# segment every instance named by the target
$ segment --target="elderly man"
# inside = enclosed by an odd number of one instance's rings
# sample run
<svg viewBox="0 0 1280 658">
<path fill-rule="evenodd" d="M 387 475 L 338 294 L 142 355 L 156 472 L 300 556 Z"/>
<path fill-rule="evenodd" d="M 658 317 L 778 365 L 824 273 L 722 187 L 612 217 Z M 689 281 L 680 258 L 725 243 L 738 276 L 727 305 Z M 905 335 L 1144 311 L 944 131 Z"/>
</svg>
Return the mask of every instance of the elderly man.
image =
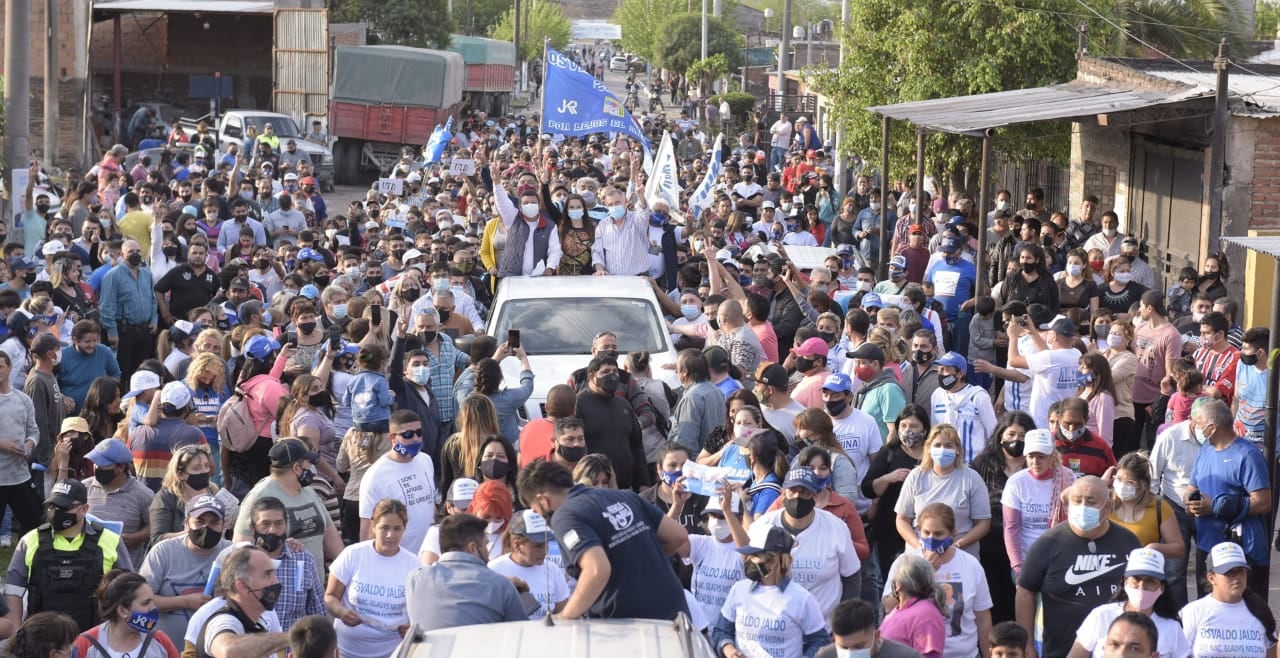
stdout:
<svg viewBox="0 0 1280 658">
<path fill-rule="evenodd" d="M 1205 555 L 1216 545 L 1225 541 L 1238 541 L 1242 546 L 1250 566 L 1248 587 L 1261 595 L 1266 595 L 1266 575 L 1270 552 L 1265 520 L 1273 508 L 1269 475 L 1263 455 L 1251 442 L 1236 435 L 1231 409 L 1222 400 L 1212 400 L 1193 408 L 1190 429 L 1192 436 L 1202 445 L 1192 469 L 1185 497 L 1185 510 L 1195 517 L 1197 590 L 1202 597 L 1208 592 L 1205 568 Z"/>
<path fill-rule="evenodd" d="M 1064 658 L 1072 648 L 1076 631 L 1090 611 L 1111 599 L 1123 587 L 1125 563 L 1130 552 L 1140 546 L 1136 537 L 1128 530 L 1110 521 L 1111 498 L 1105 483 L 1098 477 L 1087 475 L 1078 479 L 1066 490 L 1067 522 L 1051 527 L 1031 547 L 1018 580 L 1015 606 L 1016 622 L 1030 634 L 1034 631 L 1037 597 L 1042 600 L 1044 620 L 1053 619 L 1054 623 L 1044 625 L 1041 658 Z M 1036 657 L 1033 645 L 1027 647 L 1028 657 Z"/>
<path fill-rule="evenodd" d="M 629 209 L 625 192 L 613 187 L 605 188 L 600 199 L 608 209 L 608 217 L 598 224 L 592 250 L 592 263 L 595 275 L 635 275 L 646 274 L 649 269 L 649 210 L 644 199 L 644 185 L 637 185 L 636 203 Z"/>
<path fill-rule="evenodd" d="M 212 658 L 230 658 L 238 656 L 283 656 L 290 638 L 280 625 L 279 618 L 272 612 L 281 593 L 281 585 L 272 559 L 261 549 L 250 545 L 232 550 L 223 563 L 219 583 L 224 599 L 215 599 L 199 611 L 190 621 L 193 626 L 199 621 L 201 629 L 196 638 L 199 646 L 189 646 L 188 651 L 193 655 Z"/>
<path fill-rule="evenodd" d="M 103 280 L 100 298 L 100 321 L 109 343 L 116 348 L 122 378 L 127 380 L 142 362 L 153 355 L 155 347 L 154 341 L 158 320 L 158 308 L 154 292 L 154 283 L 150 270 L 142 263 L 143 253 L 142 246 L 136 239 L 123 242 L 124 267 L 114 267 Z"/>
<path fill-rule="evenodd" d="M 711 382 L 708 364 L 701 351 L 694 349 L 687 349 L 680 352 L 676 366 L 677 374 L 684 391 L 673 412 L 670 438 L 690 450 L 691 454 L 697 455 L 702 449 L 707 436 L 722 423 L 725 395 Z"/>
</svg>

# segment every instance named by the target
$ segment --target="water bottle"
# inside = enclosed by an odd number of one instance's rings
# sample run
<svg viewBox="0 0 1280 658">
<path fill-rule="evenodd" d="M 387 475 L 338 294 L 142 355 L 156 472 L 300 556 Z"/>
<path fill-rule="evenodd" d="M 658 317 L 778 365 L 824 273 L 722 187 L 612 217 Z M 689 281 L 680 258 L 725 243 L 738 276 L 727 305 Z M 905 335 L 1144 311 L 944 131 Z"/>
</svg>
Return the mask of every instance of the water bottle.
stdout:
<svg viewBox="0 0 1280 658">
<path fill-rule="evenodd" d="M 222 566 L 219 564 L 215 564 L 211 570 L 209 577 L 204 590 L 204 594 L 211 597 L 214 596 L 215 586 L 220 577 Z"/>
</svg>

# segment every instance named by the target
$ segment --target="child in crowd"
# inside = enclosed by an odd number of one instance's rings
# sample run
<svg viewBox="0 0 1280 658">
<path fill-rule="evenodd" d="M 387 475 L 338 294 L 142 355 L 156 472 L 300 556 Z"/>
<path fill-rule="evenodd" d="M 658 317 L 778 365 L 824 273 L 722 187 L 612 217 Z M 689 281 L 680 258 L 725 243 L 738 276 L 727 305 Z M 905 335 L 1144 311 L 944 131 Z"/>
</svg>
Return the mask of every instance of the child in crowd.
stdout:
<svg viewBox="0 0 1280 658">
<path fill-rule="evenodd" d="M 354 427 L 361 432 L 385 433 L 389 431 L 389 420 L 395 398 L 389 387 L 388 379 L 383 372 L 389 354 L 387 349 L 379 344 L 362 345 L 357 356 L 358 369 L 348 385 L 342 397 L 341 404 L 352 409 Z"/>
<path fill-rule="evenodd" d="M 977 373 L 973 367 L 974 361 L 978 359 L 995 362 L 996 356 L 994 345 L 996 334 L 996 328 L 994 319 L 995 301 L 992 297 L 982 296 L 975 299 L 975 314 L 970 321 L 968 352 L 967 356 L 969 364 L 967 378 L 971 384 L 989 390 L 992 383 L 992 376 L 988 373 Z"/>
<path fill-rule="evenodd" d="M 1175 318 L 1185 315 L 1189 312 L 1189 306 L 1198 281 L 1198 275 L 1195 269 L 1190 267 L 1185 267 L 1180 270 L 1178 284 L 1169 288 L 1166 294 L 1166 307 L 1170 317 Z"/>
</svg>

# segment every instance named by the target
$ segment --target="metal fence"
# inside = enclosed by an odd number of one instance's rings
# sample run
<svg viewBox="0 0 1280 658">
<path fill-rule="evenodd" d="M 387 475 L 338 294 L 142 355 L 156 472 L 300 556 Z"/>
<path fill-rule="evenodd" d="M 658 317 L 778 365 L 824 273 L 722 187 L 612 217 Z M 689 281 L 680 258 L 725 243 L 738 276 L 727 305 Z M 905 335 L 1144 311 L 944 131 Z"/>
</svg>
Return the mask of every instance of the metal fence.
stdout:
<svg viewBox="0 0 1280 658">
<path fill-rule="evenodd" d="M 1040 187 L 1045 193 L 1045 207 L 1051 211 L 1060 210 L 1067 212 L 1069 207 L 1070 170 L 1050 161 L 1016 161 L 1003 154 L 995 153 L 992 157 L 994 170 L 996 174 L 992 190 L 993 198 L 995 190 L 1008 189 L 1012 194 L 1012 204 L 1014 208 L 1021 208 L 1030 189 Z"/>
</svg>

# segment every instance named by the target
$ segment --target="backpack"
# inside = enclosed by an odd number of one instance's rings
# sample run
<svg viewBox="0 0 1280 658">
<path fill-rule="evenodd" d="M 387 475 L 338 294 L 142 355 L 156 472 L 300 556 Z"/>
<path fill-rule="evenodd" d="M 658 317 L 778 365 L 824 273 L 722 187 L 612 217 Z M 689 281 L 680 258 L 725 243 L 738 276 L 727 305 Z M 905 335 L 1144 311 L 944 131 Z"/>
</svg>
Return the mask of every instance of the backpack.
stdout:
<svg viewBox="0 0 1280 658">
<path fill-rule="evenodd" d="M 221 445 L 225 445 L 230 450 L 234 452 L 244 452 L 250 449 L 258 439 L 258 431 L 252 419 L 249 407 L 249 398 L 242 388 L 237 387 L 233 395 L 219 411 L 216 422 L 216 428 Z"/>
</svg>

